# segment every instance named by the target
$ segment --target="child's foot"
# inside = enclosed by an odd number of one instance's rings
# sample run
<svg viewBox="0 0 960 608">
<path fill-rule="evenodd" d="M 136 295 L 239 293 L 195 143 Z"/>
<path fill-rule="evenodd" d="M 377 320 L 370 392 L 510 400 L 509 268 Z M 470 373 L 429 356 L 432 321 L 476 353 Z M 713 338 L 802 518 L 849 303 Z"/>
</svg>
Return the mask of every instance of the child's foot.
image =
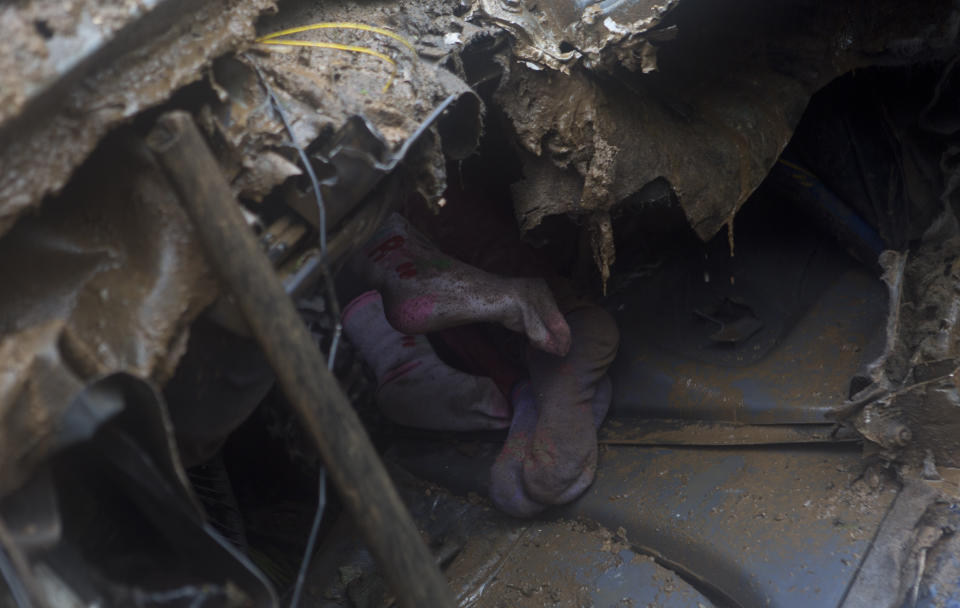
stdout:
<svg viewBox="0 0 960 608">
<path fill-rule="evenodd" d="M 386 316 L 395 329 L 408 334 L 420 334 L 474 322 L 494 322 L 526 335 L 534 347 L 558 355 L 565 355 L 570 345 L 570 331 L 546 282 L 541 279 L 506 278 L 491 274 L 463 263 L 442 253 L 421 235 L 400 214 L 392 214 L 365 249 L 351 260 L 355 269 L 368 279 L 382 294 Z"/>
<path fill-rule="evenodd" d="M 406 335 L 396 330 L 387 322 L 380 295 L 373 290 L 356 298 L 343 310 L 342 321 L 345 332 L 374 370 L 378 379 L 377 405 L 384 416 L 396 423 L 424 429 L 461 431 L 499 429 L 509 427 L 511 410 L 507 401 L 490 379 L 471 375 L 453 368 L 440 361 L 426 337 Z"/>
<path fill-rule="evenodd" d="M 566 315 L 573 337 L 571 349 L 565 357 L 559 357 L 530 349 L 528 361 L 534 395 L 539 406 L 539 415 L 523 465 L 523 481 L 528 494 L 535 501 L 546 504 L 558 504 L 583 491 L 592 481 L 596 469 L 597 449 L 595 411 L 601 410 L 605 414 L 610 402 L 609 378 L 605 374 L 617 351 L 619 336 L 615 323 L 610 314 L 597 306 L 577 310 Z M 584 477 L 590 481 L 583 485 Z"/>
<path fill-rule="evenodd" d="M 529 381 L 525 381 L 514 389 L 511 398 L 514 414 L 506 442 L 491 470 L 490 498 L 498 508 L 508 514 L 518 517 L 530 517 L 550 506 L 532 499 L 525 486 L 524 479 L 524 463 L 528 456 L 528 451 L 538 420 L 538 408 Z M 593 427 L 598 429 L 608 410 L 612 393 L 610 378 L 606 376 L 601 381 L 592 405 Z M 593 480 L 595 467 L 587 467 L 565 490 L 558 494 L 553 504 L 563 504 L 573 501 L 589 487 Z"/>
</svg>

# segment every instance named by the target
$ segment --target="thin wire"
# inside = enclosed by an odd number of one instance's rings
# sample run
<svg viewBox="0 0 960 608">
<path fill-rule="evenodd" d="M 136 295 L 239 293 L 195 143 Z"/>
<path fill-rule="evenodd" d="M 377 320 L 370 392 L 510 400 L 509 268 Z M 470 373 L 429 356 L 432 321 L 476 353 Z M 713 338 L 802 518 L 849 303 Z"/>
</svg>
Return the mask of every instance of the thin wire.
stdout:
<svg viewBox="0 0 960 608">
<path fill-rule="evenodd" d="M 327 252 L 326 219 L 325 205 L 323 201 L 318 180 L 305 151 L 296 140 L 293 130 L 282 105 L 257 64 L 253 59 L 245 55 L 257 74 L 266 91 L 274 110 L 279 117 L 289 136 L 292 144 L 296 150 L 311 182 L 317 202 L 319 239 L 321 254 L 321 260 L 325 265 Z"/>
<path fill-rule="evenodd" d="M 396 33 L 386 28 L 359 23 L 351 22 L 321 22 L 302 26 L 296 27 L 278 31 L 256 39 L 255 42 L 263 42 L 285 36 L 310 31 L 325 29 L 350 29 L 370 32 L 383 35 L 398 41 L 413 53 L 416 54 L 416 49 L 410 41 Z"/>
<path fill-rule="evenodd" d="M 390 89 L 398 71 L 398 67 L 395 61 L 387 55 L 366 47 L 336 43 L 304 41 L 286 39 L 265 40 L 259 44 L 270 45 L 299 47 L 322 48 L 366 54 L 376 57 L 387 62 L 391 65 L 391 72 L 386 83 L 380 93 L 385 93 Z"/>
<path fill-rule="evenodd" d="M 319 475 L 319 486 L 318 505 L 310 533 L 296 581 L 290 605 L 290 608 L 297 608 L 308 568 L 315 547 L 320 525 L 325 508 L 326 496 L 325 485 L 325 469 L 321 464 Z"/>
<path fill-rule="evenodd" d="M 332 274 L 328 266 L 323 258 L 321 258 L 321 270 L 323 274 L 328 296 L 328 303 L 331 315 L 335 321 L 333 338 L 332 339 L 328 359 L 328 369 L 332 372 L 334 369 L 334 365 L 343 328 L 341 321 L 341 312 Z"/>
<path fill-rule="evenodd" d="M 328 304 L 335 322 L 334 334 L 328 356 L 327 364 L 328 370 L 333 371 L 342 331 L 339 304 L 332 276 L 327 263 L 326 211 L 318 180 L 304 149 L 297 142 L 289 120 L 280 102 L 266 78 L 255 61 L 248 56 L 244 55 L 253 67 L 266 91 L 274 110 L 280 118 L 287 132 L 292 144 L 297 151 L 299 156 L 310 179 L 317 203 L 318 215 L 318 224 L 321 268 L 324 275 L 328 297 Z"/>
</svg>

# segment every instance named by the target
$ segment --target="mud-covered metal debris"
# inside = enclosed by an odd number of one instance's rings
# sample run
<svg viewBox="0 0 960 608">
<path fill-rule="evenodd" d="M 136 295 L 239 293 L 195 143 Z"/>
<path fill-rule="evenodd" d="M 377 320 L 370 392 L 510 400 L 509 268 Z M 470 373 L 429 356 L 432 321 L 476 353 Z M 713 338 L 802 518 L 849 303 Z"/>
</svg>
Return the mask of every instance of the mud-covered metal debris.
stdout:
<svg viewBox="0 0 960 608">
<path fill-rule="evenodd" d="M 512 52 L 518 60 L 527 61 L 534 69 L 551 68 L 568 74 L 577 61 L 592 69 L 598 68 L 638 70 L 647 73 L 657 70 L 655 43 L 671 39 L 676 33 L 675 28 L 655 29 L 679 0 L 665 0 L 661 2 L 646 0 L 572 2 L 567 0 L 533 3 L 528 3 L 517 0 L 480 0 L 479 8 L 484 18 L 511 32 L 517 40 Z"/>
<path fill-rule="evenodd" d="M 142 2 L 32 0 L 0 7 L 0 35 L 13 53 L 4 53 L 0 65 L 0 167 L 0 235 L 7 231 L 21 212 L 39 203 L 43 196 L 59 191 L 73 172 L 108 132 L 139 113 L 167 100 L 175 91 L 202 78 L 212 59 L 236 49 L 254 38 L 254 23 L 262 11 L 275 6 L 274 0 L 226 0 L 197 4 L 165 0 Z"/>
<path fill-rule="evenodd" d="M 215 286 L 190 236 L 191 229 L 158 168 L 135 139 L 115 138 L 79 172 L 64 197 L 47 205 L 42 212 L 24 219 L 0 241 L 0 271 L 6 294 L 0 305 L 0 340 L 3 365 L 0 374 L 0 434 L 12 433 L 2 444 L 0 462 L 5 473 L 0 484 L 0 494 L 19 485 L 46 451 L 41 448 L 57 431 L 66 395 L 99 375 L 122 370 L 163 383 L 172 375 L 186 344 L 188 326 L 216 296 Z"/>
<path fill-rule="evenodd" d="M 295 140 L 305 147 L 317 141 L 320 149 L 312 156 L 317 165 L 333 172 L 323 190 L 332 229 L 379 180 L 359 177 L 362 168 L 382 174 L 411 152 L 412 164 L 420 165 L 414 185 L 429 203 L 439 199 L 446 185 L 443 152 L 456 159 L 471 154 L 480 140 L 482 104 L 476 94 L 454 75 L 410 49 L 420 43 L 417 31 L 402 27 L 387 29 L 369 24 L 395 22 L 409 7 L 377 2 L 363 8 L 338 3 L 305 7 L 287 12 L 265 25 L 261 42 L 244 57 L 222 59 L 213 67 L 212 78 L 221 100 L 201 113 L 202 122 L 215 139 L 225 143 L 218 156 L 238 195 L 257 201 L 294 173 L 286 130 L 270 108 L 255 71 L 261 71 L 288 115 Z M 337 196 L 329 190 L 345 170 L 340 189 L 353 189 L 348 197 Z M 313 195 L 288 184 L 288 196 L 294 201 Z M 277 40 L 333 46 L 282 46 Z M 448 110 L 445 116 L 433 115 L 441 105 Z M 342 49 L 370 50 L 374 55 Z M 273 32 L 285 32 L 281 38 L 271 38 Z M 420 138 L 420 145 L 410 149 L 414 139 Z M 424 127 L 429 127 L 428 137 L 421 137 Z M 305 214 L 316 224 L 313 213 Z"/>
<path fill-rule="evenodd" d="M 750 2 L 738 7 L 687 0 L 664 16 L 650 9 L 662 27 L 677 27 L 675 39 L 659 43 L 656 73 L 632 72 L 620 62 L 610 74 L 583 66 L 532 64 L 522 56 L 525 48 L 533 48 L 524 36 L 499 60 L 505 71 L 494 100 L 506 112 L 522 150 L 526 180 L 513 188 L 518 220 L 525 231 L 537 226 L 545 216 L 563 214 L 586 216 L 616 213 L 618 205 L 657 180 L 667 180 L 693 229 L 705 240 L 733 222 L 734 215 L 762 181 L 789 140 L 812 94 L 848 70 L 879 64 L 903 64 L 950 53 L 956 40 L 958 12 L 949 1 L 931 5 L 927 11 L 903 13 L 900 2 L 887 2 L 875 7 L 869 18 L 842 3 L 777 6 Z M 594 232 L 593 247 L 602 274 L 614 263 L 613 242 L 601 232 Z M 608 41 L 607 48 L 630 43 L 630 34 L 642 36 L 649 21 L 640 19 L 638 30 L 625 30 L 622 40 Z M 491 1 L 497 12 L 493 22 L 502 25 L 507 5 Z M 549 2 L 546 7 L 573 7 L 575 3 Z M 639 8 L 647 3 L 624 3 Z"/>
</svg>

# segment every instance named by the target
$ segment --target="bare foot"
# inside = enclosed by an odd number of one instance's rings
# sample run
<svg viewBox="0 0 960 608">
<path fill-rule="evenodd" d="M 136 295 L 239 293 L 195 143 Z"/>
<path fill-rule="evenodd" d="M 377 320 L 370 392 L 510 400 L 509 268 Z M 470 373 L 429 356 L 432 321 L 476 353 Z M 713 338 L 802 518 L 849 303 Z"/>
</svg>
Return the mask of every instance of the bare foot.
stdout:
<svg viewBox="0 0 960 608">
<path fill-rule="evenodd" d="M 368 245 L 351 260 L 354 270 L 361 273 L 383 296 L 386 317 L 397 330 L 409 334 L 420 334 L 474 322 L 494 322 L 526 335 L 535 348 L 557 355 L 565 355 L 570 347 L 570 330 L 546 282 L 541 279 L 506 278 L 491 274 L 461 262 L 442 253 L 398 214 L 392 214 Z"/>
<path fill-rule="evenodd" d="M 423 336 L 406 335 L 394 329 L 386 320 L 380 295 L 372 290 L 356 298 L 343 310 L 342 321 L 345 332 L 374 370 L 378 379 L 377 405 L 383 415 L 396 423 L 424 429 L 462 431 L 500 429 L 509 427 L 511 408 L 492 380 L 462 372 L 447 365 L 438 358 L 428 340 Z"/>
</svg>

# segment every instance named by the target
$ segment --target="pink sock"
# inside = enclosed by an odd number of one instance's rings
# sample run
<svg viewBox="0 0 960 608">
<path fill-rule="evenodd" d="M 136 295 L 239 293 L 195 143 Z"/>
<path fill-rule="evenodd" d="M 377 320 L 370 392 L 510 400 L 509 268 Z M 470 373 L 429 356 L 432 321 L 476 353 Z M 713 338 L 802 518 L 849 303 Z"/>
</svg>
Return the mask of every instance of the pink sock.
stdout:
<svg viewBox="0 0 960 608">
<path fill-rule="evenodd" d="M 378 378 L 377 404 L 383 415 L 396 423 L 424 429 L 462 431 L 500 429 L 509 427 L 511 408 L 490 378 L 471 375 L 452 368 L 439 359 L 425 336 L 406 335 L 394 329 L 386 319 L 380 294 L 371 290 L 354 299 L 343 311 L 342 322 L 346 335 L 357 347 Z"/>
<path fill-rule="evenodd" d="M 562 355 L 569 349 L 570 331 L 551 291 L 543 279 L 529 278 L 508 278 L 486 272 L 446 255 L 435 247 L 400 215 L 394 213 L 383 224 L 377 234 L 363 250 L 351 258 L 351 268 L 382 293 L 386 315 L 393 327 L 406 333 L 421 334 L 475 322 L 497 323 L 527 336 L 533 346 L 546 352 Z"/>
</svg>

